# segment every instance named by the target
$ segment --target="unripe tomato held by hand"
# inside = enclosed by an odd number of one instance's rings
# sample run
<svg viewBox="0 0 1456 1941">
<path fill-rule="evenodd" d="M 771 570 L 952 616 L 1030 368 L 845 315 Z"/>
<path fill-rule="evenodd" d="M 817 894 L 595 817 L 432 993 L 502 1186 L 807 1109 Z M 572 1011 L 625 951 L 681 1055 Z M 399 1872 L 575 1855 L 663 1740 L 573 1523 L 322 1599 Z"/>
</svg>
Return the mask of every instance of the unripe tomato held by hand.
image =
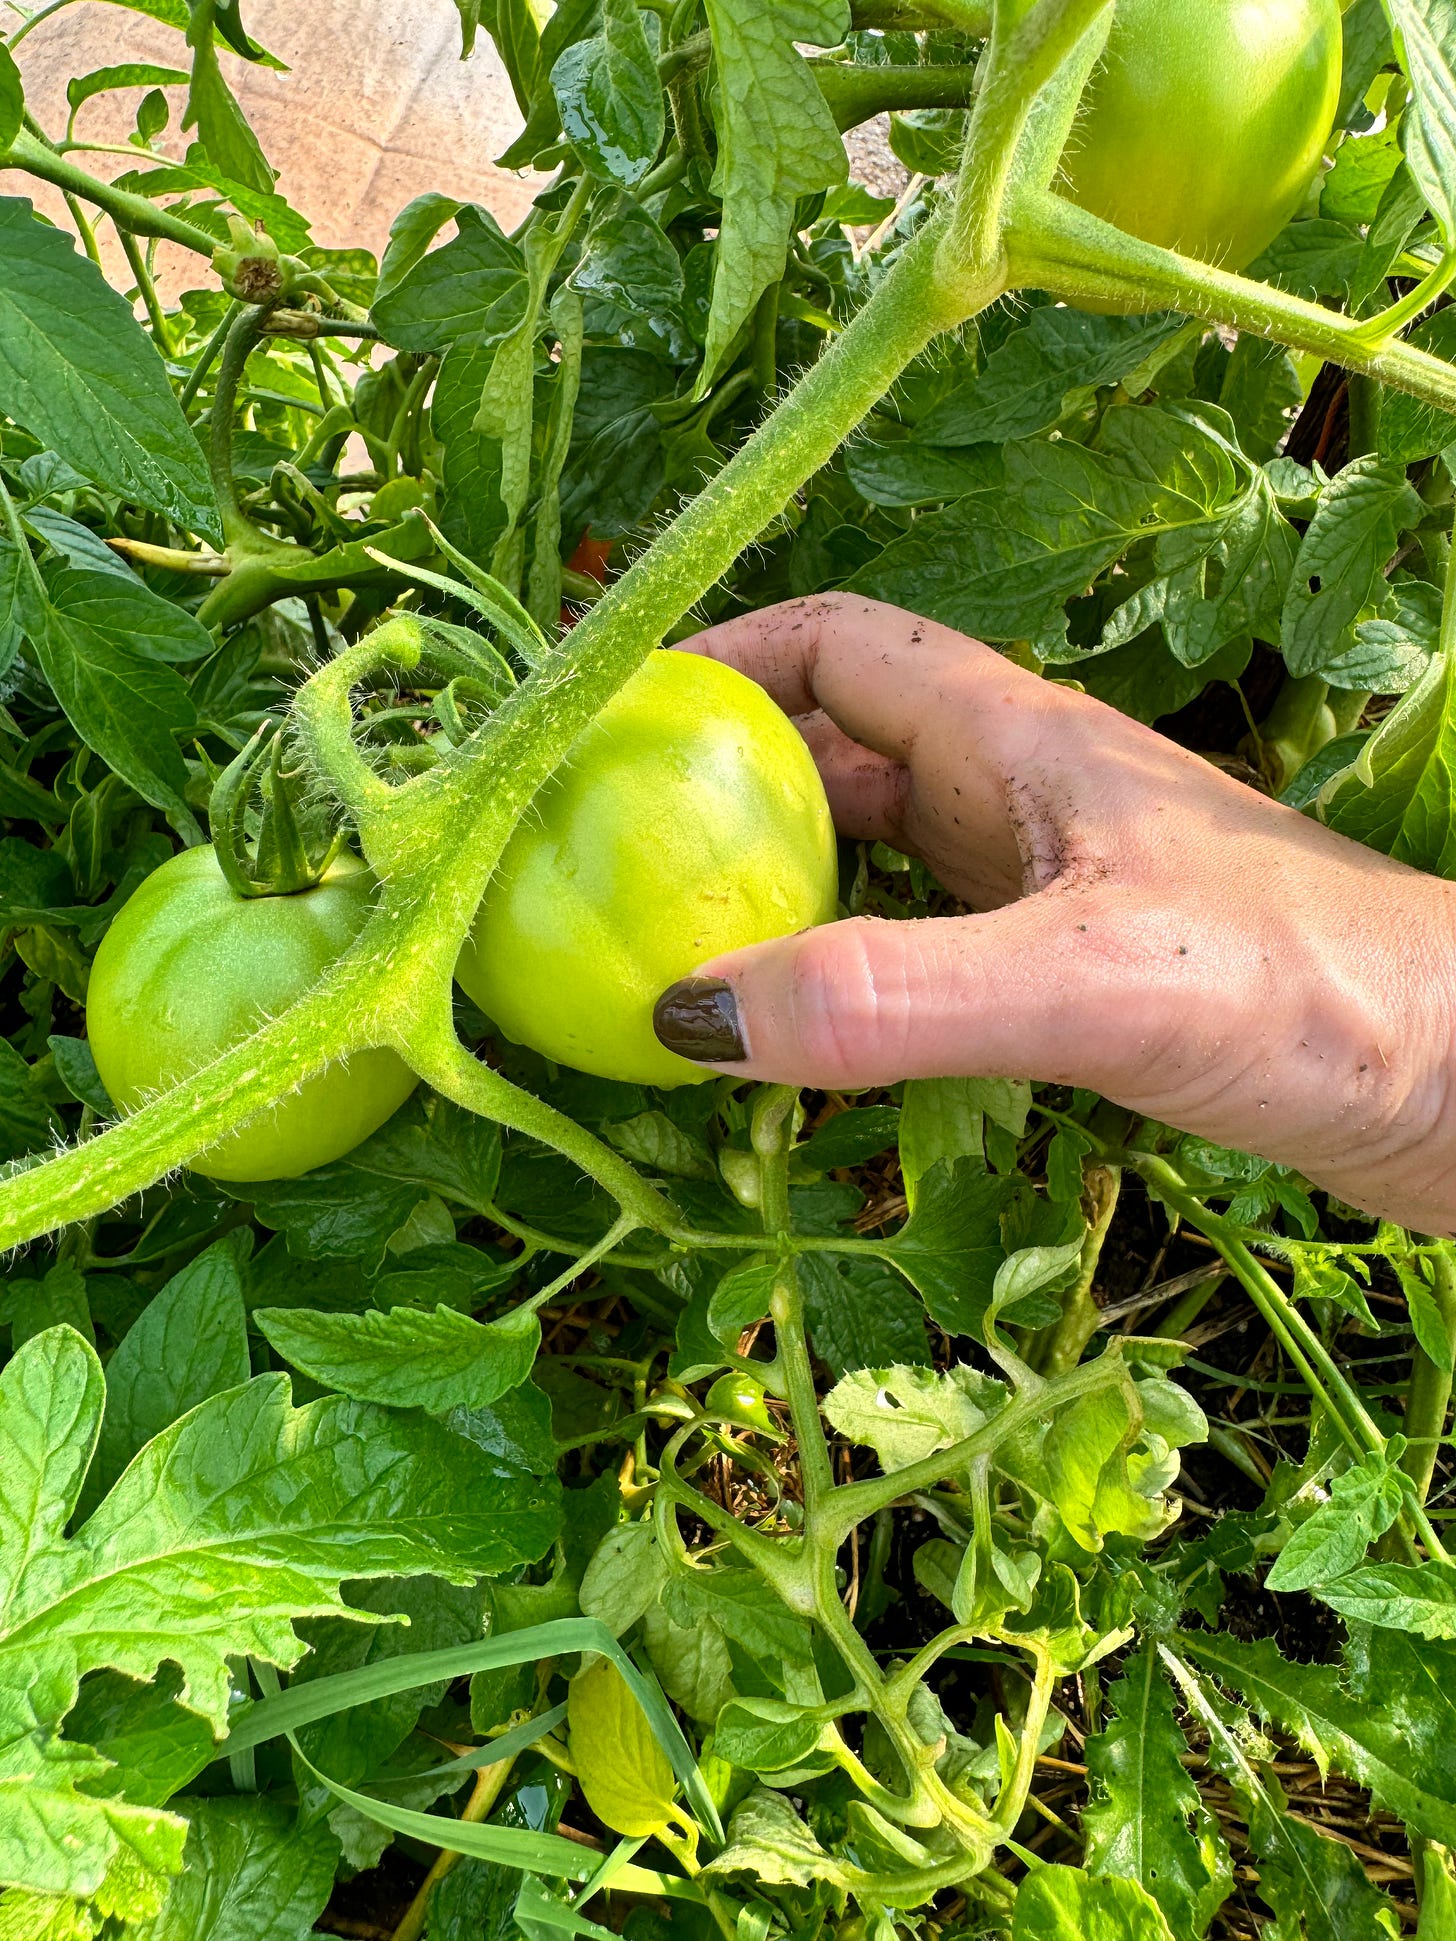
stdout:
<svg viewBox="0 0 1456 1941">
<path fill-rule="evenodd" d="M 211 846 L 179 852 L 145 880 L 116 917 L 96 953 L 87 993 L 87 1030 L 97 1069 L 113 1102 L 126 1113 L 234 1046 L 309 990 L 358 934 L 369 914 L 376 879 L 363 863 L 348 854 L 338 857 L 317 887 L 290 895 L 240 898 L 229 888 Z M 270 1111 L 190 1162 L 195 1171 L 220 1179 L 250 1181 L 295 1177 L 343 1156 L 380 1127 L 406 1099 L 418 1081 L 395 1053 L 372 1048 L 311 1078 Z"/>
<path fill-rule="evenodd" d="M 1069 199 L 1136 237 L 1231 271 L 1242 270 L 1270 243 L 1297 209 L 1319 165 L 1337 108 L 1342 70 L 1342 27 L 1339 0 L 1118 0 L 1105 53 L 1089 83 L 1063 158 L 1059 188 Z"/>
<path fill-rule="evenodd" d="M 489 886 L 455 972 L 463 989 L 505 1035 L 560 1063 L 604 1077 L 670 1087 L 714 1076 L 661 1046 L 652 1029 L 652 1005 L 665 988 L 719 953 L 832 920 L 838 905 L 834 832 L 822 784 L 802 737 L 762 689 L 733 669 L 698 655 L 656 651 L 577 741 L 515 831 Z"/>
</svg>

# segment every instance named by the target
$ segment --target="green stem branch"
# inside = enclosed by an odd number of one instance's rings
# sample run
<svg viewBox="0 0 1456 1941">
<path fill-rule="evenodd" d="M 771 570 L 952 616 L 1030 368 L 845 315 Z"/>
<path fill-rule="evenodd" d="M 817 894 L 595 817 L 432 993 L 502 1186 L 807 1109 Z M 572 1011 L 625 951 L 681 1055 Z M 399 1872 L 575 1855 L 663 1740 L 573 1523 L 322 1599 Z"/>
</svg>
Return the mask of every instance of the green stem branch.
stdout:
<svg viewBox="0 0 1456 1941">
<path fill-rule="evenodd" d="M 0 167 L 21 169 L 103 209 L 123 231 L 175 242 L 209 259 L 217 245 L 214 236 L 143 197 L 116 188 L 67 161 L 42 140 L 23 128 L 0 161 Z"/>
<path fill-rule="evenodd" d="M 1356 1459 L 1385 1450 L 1385 1439 L 1366 1408 L 1363 1399 L 1334 1360 L 1326 1346 L 1248 1245 L 1241 1230 L 1206 1207 L 1165 1159 L 1149 1154 L 1131 1153 L 1128 1159 L 1164 1202 L 1212 1241 L 1252 1300 L 1310 1390 L 1329 1413 L 1344 1442 Z M 1410 1511 L 1411 1523 L 1433 1557 L 1445 1559 L 1446 1551 L 1422 1507 Z"/>
<path fill-rule="evenodd" d="M 123 229 L 118 232 L 148 317 L 159 353 L 165 360 L 173 355 L 170 332 L 163 312 L 154 281 L 144 255 L 135 236 Z"/>
<path fill-rule="evenodd" d="M 943 252 L 948 273 L 958 274 L 966 264 L 987 265 L 1003 260 L 1005 212 L 1022 142 L 1033 116 L 1062 69 L 1079 68 L 1070 78 L 1078 94 L 1090 61 L 1076 62 L 1077 50 L 1109 8 L 1110 0 L 1039 0 L 1020 11 L 1004 31 L 1002 24 L 1014 14 L 1010 6 L 999 10 L 970 121 L 957 186 L 953 213 Z M 1054 136 L 1051 156 L 1042 174 L 1049 179 L 1062 141 Z M 1065 120 L 1070 122 L 1076 95 L 1066 105 Z"/>
<path fill-rule="evenodd" d="M 262 532 L 246 513 L 239 497 L 233 466 L 234 419 L 238 393 L 248 359 L 259 340 L 264 309 L 250 306 L 240 309 L 227 330 L 217 371 L 209 422 L 208 463 L 230 557 L 272 557 L 294 551 Z"/>
<path fill-rule="evenodd" d="M 1453 1388 L 1453 1370 L 1432 1359 L 1417 1342 L 1414 1351 L 1412 1372 L 1406 1396 L 1403 1430 L 1407 1443 L 1400 1466 L 1413 1483 L 1419 1503 L 1426 1503 L 1444 1431 Z M 1432 1258 L 1432 1293 L 1451 1338 L 1456 1340 L 1456 1253 L 1444 1246 Z"/>
<path fill-rule="evenodd" d="M 1072 301 L 1087 297 L 1141 311 L 1167 307 L 1309 351 L 1351 370 L 1364 372 L 1450 412 L 1456 409 L 1456 367 L 1400 341 L 1374 343 L 1363 337 L 1360 322 L 1254 281 L 1210 267 L 1132 238 L 1054 194 L 1023 188 L 1009 207 L 1005 239 L 1009 280 L 1017 287 L 1035 287 Z"/>
</svg>

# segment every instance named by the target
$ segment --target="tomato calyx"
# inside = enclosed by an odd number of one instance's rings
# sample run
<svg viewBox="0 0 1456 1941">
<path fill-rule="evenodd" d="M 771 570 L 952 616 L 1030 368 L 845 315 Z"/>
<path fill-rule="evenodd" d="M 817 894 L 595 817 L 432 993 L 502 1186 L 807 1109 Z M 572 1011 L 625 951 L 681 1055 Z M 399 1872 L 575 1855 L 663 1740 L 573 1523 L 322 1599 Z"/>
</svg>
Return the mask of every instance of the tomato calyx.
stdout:
<svg viewBox="0 0 1456 1941">
<path fill-rule="evenodd" d="M 365 313 L 352 304 L 344 304 L 326 281 L 300 257 L 284 253 L 259 221 L 255 224 L 235 215 L 228 218 L 228 242 L 214 249 L 210 263 L 228 296 L 239 302 L 271 308 L 283 303 L 306 306 L 316 312 L 325 305 L 337 314 L 341 311 L 361 319 Z"/>
<path fill-rule="evenodd" d="M 238 755 L 214 779 L 208 815 L 218 862 L 231 891 L 242 898 L 296 894 L 316 886 L 339 854 L 344 834 L 331 820 L 321 825 L 318 817 L 301 814 L 295 785 L 303 771 L 284 768 L 284 735 L 272 718 L 264 720 Z M 258 812 L 249 813 L 255 783 L 261 800 Z M 255 834 L 249 844 L 250 823 Z"/>
</svg>

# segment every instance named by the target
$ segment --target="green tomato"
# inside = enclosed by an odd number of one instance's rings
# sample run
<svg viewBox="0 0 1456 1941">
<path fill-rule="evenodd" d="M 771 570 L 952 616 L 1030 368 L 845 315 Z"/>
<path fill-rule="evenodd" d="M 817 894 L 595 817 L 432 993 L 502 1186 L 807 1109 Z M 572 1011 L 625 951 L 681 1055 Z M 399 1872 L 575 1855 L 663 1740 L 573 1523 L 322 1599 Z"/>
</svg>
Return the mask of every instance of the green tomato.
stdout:
<svg viewBox="0 0 1456 1941">
<path fill-rule="evenodd" d="M 1339 0 L 1117 0 L 1104 60 L 1094 72 L 1063 158 L 1060 188 L 1069 199 L 1134 236 L 1231 271 L 1241 271 L 1269 244 L 1296 211 L 1319 165 L 1337 108 L 1342 70 L 1342 27 Z"/>
<path fill-rule="evenodd" d="M 363 863 L 347 854 L 335 861 L 318 887 L 287 896 L 239 898 L 229 889 L 211 846 L 179 852 L 143 881 L 111 926 L 96 953 L 87 993 L 87 1031 L 98 1071 L 116 1107 L 127 1113 L 250 1036 L 261 1024 L 307 993 L 361 930 L 369 914 L 376 881 Z M 293 1178 L 341 1157 L 379 1128 L 406 1099 L 418 1081 L 395 1052 L 372 1048 L 311 1078 L 267 1114 L 229 1136 L 191 1162 L 194 1170 L 219 1179 L 247 1181 Z"/>
<path fill-rule="evenodd" d="M 722 1417 L 742 1427 L 777 1434 L 776 1426 L 766 1407 L 764 1388 L 755 1378 L 739 1373 L 728 1373 L 719 1377 L 710 1388 L 704 1406 L 709 1415 Z"/>
<path fill-rule="evenodd" d="M 457 981 L 504 1034 L 562 1064 L 608 1078 L 672 1087 L 713 1076 L 663 1047 L 652 1030 L 652 1006 L 665 988 L 717 954 L 832 920 L 837 910 L 836 839 L 820 778 L 800 734 L 761 688 L 735 670 L 698 655 L 656 651 L 579 739 L 512 836 L 489 886 L 456 969 Z"/>
</svg>

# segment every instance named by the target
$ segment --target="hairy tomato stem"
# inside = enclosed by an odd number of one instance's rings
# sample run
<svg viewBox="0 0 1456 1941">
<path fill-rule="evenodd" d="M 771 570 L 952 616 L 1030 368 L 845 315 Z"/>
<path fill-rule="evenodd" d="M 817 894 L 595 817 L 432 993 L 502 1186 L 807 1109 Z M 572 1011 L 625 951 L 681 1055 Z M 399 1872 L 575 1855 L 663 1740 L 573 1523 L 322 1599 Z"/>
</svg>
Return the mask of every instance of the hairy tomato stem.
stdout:
<svg viewBox="0 0 1456 1941">
<path fill-rule="evenodd" d="M 100 1135 L 0 1182 L 0 1250 L 16 1247 L 63 1226 L 107 1211 L 192 1159 L 268 1109 L 335 1059 L 382 1041 L 358 1021 L 366 988 L 359 955 L 351 953 L 305 998 L 237 1046 Z"/>
<path fill-rule="evenodd" d="M 1378 343 L 1362 337 L 1360 322 L 1247 278 L 1233 275 L 1131 237 L 1057 195 L 1028 188 L 1016 192 L 1009 209 L 1005 238 L 1009 278 L 1016 287 L 1036 287 L 1075 303 L 1080 297 L 1115 303 L 1136 311 L 1169 308 L 1318 354 L 1350 370 L 1364 372 L 1447 411 L 1456 410 L 1456 367 L 1400 341 Z"/>
<path fill-rule="evenodd" d="M 1078 52 L 1109 8 L 1109 0 L 1036 0 L 1007 25 L 1012 8 L 999 9 L 969 125 L 943 257 L 951 274 L 1001 261 L 1004 253 L 1004 209 L 1019 163 L 1024 159 L 1043 180 L 1050 179 L 1063 143 L 1060 131 L 1052 136 L 1049 156 L 1023 159 L 1021 149 L 1034 113 L 1050 105 L 1054 122 L 1069 121 L 1092 61 L 1092 49 L 1078 62 Z M 1075 70 L 1060 90 L 1057 85 L 1068 67 Z M 1072 95 L 1063 105 L 1056 98 L 1061 92 Z"/>
<path fill-rule="evenodd" d="M 536 1139 L 565 1155 L 616 1199 L 632 1225 L 667 1233 L 677 1218 L 675 1210 L 625 1159 L 572 1120 L 514 1084 L 468 1052 L 450 1031 L 413 1035 L 401 1041 L 401 1050 L 439 1094 L 501 1125 Z M 569 1271 L 574 1275 L 590 1264 L 591 1248 Z"/>
</svg>

